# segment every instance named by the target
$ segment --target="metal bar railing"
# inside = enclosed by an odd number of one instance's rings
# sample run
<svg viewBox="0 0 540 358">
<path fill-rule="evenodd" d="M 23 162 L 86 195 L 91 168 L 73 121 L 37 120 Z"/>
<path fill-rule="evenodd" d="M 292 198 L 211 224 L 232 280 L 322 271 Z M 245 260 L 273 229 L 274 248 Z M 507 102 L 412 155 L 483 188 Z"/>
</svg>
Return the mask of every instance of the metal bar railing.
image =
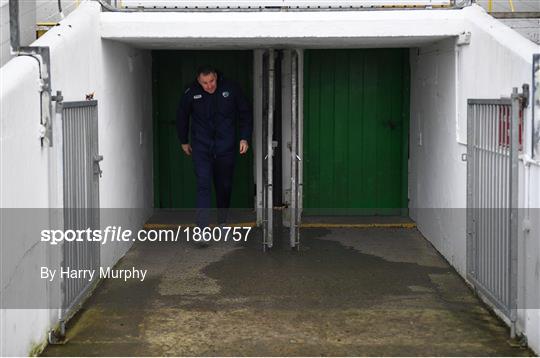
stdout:
<svg viewBox="0 0 540 358">
<path fill-rule="evenodd" d="M 124 0 L 113 5 L 104 0 L 97 0 L 106 11 L 117 12 L 191 12 L 221 11 L 223 12 L 234 11 L 258 12 L 263 11 L 328 11 L 381 10 L 450 9 L 463 8 L 472 4 L 472 0 L 344 0 L 340 1 L 320 0 L 232 0 L 228 2 L 213 0 Z"/>
<path fill-rule="evenodd" d="M 528 90 L 524 85 L 524 94 L 519 94 L 515 87 L 511 98 L 491 99 L 468 99 L 467 132 L 467 277 L 473 284 L 477 291 L 505 315 L 511 321 L 511 336 L 515 337 L 515 324 L 517 317 L 517 282 L 518 278 L 517 265 L 518 235 L 518 173 L 519 153 L 522 149 L 523 129 L 523 106 L 526 101 Z"/>
</svg>

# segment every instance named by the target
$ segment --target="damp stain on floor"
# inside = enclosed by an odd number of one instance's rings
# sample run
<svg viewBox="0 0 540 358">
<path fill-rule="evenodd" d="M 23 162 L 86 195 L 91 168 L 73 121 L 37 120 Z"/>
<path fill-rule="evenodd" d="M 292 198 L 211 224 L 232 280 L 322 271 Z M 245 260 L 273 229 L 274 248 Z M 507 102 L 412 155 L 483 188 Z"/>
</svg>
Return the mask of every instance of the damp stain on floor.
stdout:
<svg viewBox="0 0 540 358">
<path fill-rule="evenodd" d="M 508 329 L 483 306 L 459 276 L 415 229 L 303 229 L 300 251 L 291 251 L 286 244 L 286 234 L 282 239 L 277 234 L 275 247 L 268 252 L 262 252 L 259 233 L 255 232 L 249 242 L 215 244 L 203 249 L 187 243 L 137 243 L 120 263 L 118 267 L 148 269 L 146 281 L 106 280 L 69 324 L 66 344 L 47 347 L 43 355 L 64 356 L 160 356 L 164 355 L 193 356 L 348 356 L 385 355 L 400 356 L 423 355 L 468 356 L 528 356 L 531 352 L 518 346 L 508 338 Z"/>
</svg>

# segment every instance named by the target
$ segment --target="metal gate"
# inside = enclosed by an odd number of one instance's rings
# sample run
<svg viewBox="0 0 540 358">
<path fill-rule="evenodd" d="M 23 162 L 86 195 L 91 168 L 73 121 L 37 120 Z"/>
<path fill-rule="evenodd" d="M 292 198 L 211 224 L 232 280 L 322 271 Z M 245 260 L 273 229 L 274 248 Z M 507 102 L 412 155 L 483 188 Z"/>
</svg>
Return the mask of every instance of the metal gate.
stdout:
<svg viewBox="0 0 540 358">
<path fill-rule="evenodd" d="M 263 221 L 263 250 L 273 247 L 273 168 L 274 144 L 273 138 L 274 114 L 275 88 L 274 76 L 275 60 L 275 50 L 269 49 L 263 55 L 263 110 L 262 141 L 263 183 L 264 187 L 263 194 Z"/>
<path fill-rule="evenodd" d="M 517 303 L 517 249 L 518 227 L 518 155 L 521 138 L 522 118 L 521 97 L 515 88 L 511 98 L 491 99 L 468 99 L 467 189 L 467 277 L 479 293 L 505 315 L 511 321 L 511 335 L 515 336 L 515 327 Z"/>
<path fill-rule="evenodd" d="M 62 115 L 63 157 L 63 169 L 64 225 L 65 231 L 74 230 L 99 229 L 99 178 L 101 174 L 99 163 L 103 158 L 98 153 L 98 130 L 97 101 L 68 102 L 60 102 Z M 99 270 L 100 258 L 100 242 L 84 241 L 63 242 L 63 258 L 61 267 L 79 270 L 84 269 L 90 269 Z M 62 317 L 60 321 L 64 322 L 77 310 L 77 306 L 81 303 L 89 289 L 97 281 L 96 277 L 91 283 L 87 278 L 63 278 L 62 283 Z"/>
<path fill-rule="evenodd" d="M 300 204 L 301 192 L 300 173 L 301 159 L 299 146 L 301 142 L 300 140 L 301 132 L 299 117 L 299 58 L 297 50 L 292 50 L 291 55 L 291 142 L 290 148 L 291 154 L 291 184 L 290 215 L 290 228 L 289 232 L 290 246 L 298 250 L 300 243 L 300 231 L 301 213 Z"/>
<path fill-rule="evenodd" d="M 299 68 L 299 54 L 297 50 L 288 50 L 285 57 L 290 56 L 290 63 L 285 61 L 290 68 L 290 83 L 284 83 L 290 87 L 290 96 L 285 101 L 290 100 L 289 106 L 291 118 L 289 125 L 290 137 L 286 139 L 291 161 L 284 161 L 290 164 L 290 189 L 287 196 L 285 209 L 281 213 L 281 220 L 274 220 L 274 214 L 278 215 L 274 206 L 274 164 L 281 166 L 284 163 L 274 163 L 274 156 L 278 143 L 274 137 L 275 112 L 283 108 L 276 104 L 276 92 L 280 93 L 282 88 L 276 81 L 276 76 L 283 76 L 282 67 L 276 69 L 276 62 L 281 61 L 276 50 L 268 49 L 262 55 L 262 91 L 261 95 L 262 111 L 261 143 L 262 147 L 260 152 L 262 179 L 261 183 L 263 187 L 262 196 L 262 207 L 263 251 L 274 246 L 274 224 L 289 226 L 289 243 L 292 248 L 299 249 L 300 239 L 301 204 L 302 190 L 301 143 L 302 123 L 300 115 L 301 104 L 299 97 L 301 83 Z M 282 120 L 281 116 L 277 119 Z"/>
</svg>

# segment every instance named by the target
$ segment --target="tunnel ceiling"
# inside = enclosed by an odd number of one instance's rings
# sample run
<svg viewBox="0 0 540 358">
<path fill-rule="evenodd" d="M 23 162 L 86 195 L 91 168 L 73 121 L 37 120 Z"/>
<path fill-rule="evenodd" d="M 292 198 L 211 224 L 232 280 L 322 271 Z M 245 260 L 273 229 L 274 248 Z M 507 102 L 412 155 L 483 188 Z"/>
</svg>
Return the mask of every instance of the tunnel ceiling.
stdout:
<svg viewBox="0 0 540 358">
<path fill-rule="evenodd" d="M 465 24 L 463 10 L 395 10 L 391 11 L 343 11 L 309 12 L 221 12 L 105 13 L 101 13 L 101 38 L 128 43 L 140 48 L 157 49 L 247 49 L 272 47 L 281 48 L 371 48 L 394 47 L 415 47 L 446 38 L 456 36 L 467 30 Z"/>
<path fill-rule="evenodd" d="M 252 49 L 273 47 L 274 48 L 305 48 L 309 49 L 336 48 L 405 48 L 421 46 L 444 39 L 444 36 L 433 36 L 431 37 L 419 37 L 363 38 L 290 38 L 286 39 L 280 38 L 266 38 L 262 42 L 260 38 L 244 39 L 233 38 L 225 39 L 208 38 L 202 39 L 174 39 L 152 38 L 134 38 L 116 39 L 114 40 L 126 43 L 138 48 L 154 50 L 181 49 L 187 50 L 208 49 L 214 50 L 219 49 Z"/>
</svg>

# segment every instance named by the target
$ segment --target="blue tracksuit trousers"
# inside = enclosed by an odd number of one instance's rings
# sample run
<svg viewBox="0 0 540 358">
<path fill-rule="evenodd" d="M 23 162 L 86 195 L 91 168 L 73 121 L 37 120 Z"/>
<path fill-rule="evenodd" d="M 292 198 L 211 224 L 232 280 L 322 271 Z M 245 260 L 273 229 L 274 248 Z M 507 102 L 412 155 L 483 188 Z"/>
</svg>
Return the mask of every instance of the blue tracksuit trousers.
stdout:
<svg viewBox="0 0 540 358">
<path fill-rule="evenodd" d="M 227 221 L 228 209 L 230 205 L 235 162 L 235 152 L 220 155 L 216 155 L 211 152 L 205 150 L 199 151 L 194 150 L 192 154 L 197 184 L 197 225 L 202 228 L 208 226 L 209 222 L 209 210 L 212 206 L 212 184 L 213 182 L 216 194 L 216 202 L 218 210 L 218 224 L 222 224 Z"/>
</svg>

